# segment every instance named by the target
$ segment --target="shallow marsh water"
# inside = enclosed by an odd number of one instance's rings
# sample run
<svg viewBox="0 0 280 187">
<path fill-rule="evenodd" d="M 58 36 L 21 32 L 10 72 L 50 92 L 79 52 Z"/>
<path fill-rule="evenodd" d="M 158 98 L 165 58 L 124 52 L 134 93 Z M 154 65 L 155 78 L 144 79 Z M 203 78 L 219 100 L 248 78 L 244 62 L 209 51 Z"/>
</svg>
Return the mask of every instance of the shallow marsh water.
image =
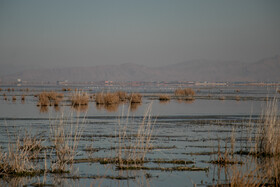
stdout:
<svg viewBox="0 0 280 187">
<path fill-rule="evenodd" d="M 80 123 L 83 129 L 79 143 L 75 159 L 104 158 L 110 158 L 115 157 L 118 150 L 118 131 L 121 125 L 128 125 L 127 133 L 135 134 L 149 105 L 152 103 L 151 117 L 155 122 L 152 134 L 151 143 L 153 148 L 146 155 L 147 162 L 143 166 L 150 168 L 169 168 L 181 166 L 203 168 L 203 171 L 163 171 L 159 169 L 150 170 L 146 169 L 138 170 L 118 170 L 115 164 L 102 164 L 90 161 L 73 163 L 73 171 L 68 174 L 48 174 L 35 177 L 29 177 L 13 178 L 8 180 L 0 179 L 0 184 L 12 186 L 16 184 L 30 186 L 38 182 L 63 186 L 136 186 L 191 186 L 195 185 L 202 186 L 228 183 L 230 167 L 219 166 L 208 162 L 217 158 L 218 143 L 222 152 L 230 145 L 231 137 L 233 132 L 236 140 L 234 149 L 239 150 L 244 147 L 249 147 L 247 140 L 248 134 L 251 127 L 247 121 L 257 119 L 266 103 L 261 97 L 275 97 L 275 88 L 257 87 L 250 87 L 232 88 L 228 87 L 216 88 L 197 88 L 197 95 L 202 97 L 190 102 L 172 99 L 168 102 L 161 102 L 149 96 L 144 97 L 142 104 L 129 108 L 128 104 L 121 104 L 110 109 L 98 106 L 92 101 L 81 111 L 71 108 L 66 102 L 59 108 L 49 107 L 42 109 L 36 106 L 37 100 L 33 95 L 41 90 L 61 90 L 59 87 L 44 88 L 33 87 L 26 95 L 24 103 L 20 99 L 21 92 L 16 87 L 14 92 L 6 92 L 9 101 L 4 100 L 0 91 L 0 140 L 2 149 L 7 150 L 8 144 L 15 141 L 15 136 L 26 131 L 34 135 L 39 135 L 44 140 L 43 145 L 48 146 L 50 124 L 55 124 L 62 114 L 68 117 L 65 124 L 73 124 Z M 209 94 L 217 97 L 230 95 L 235 96 L 254 97 L 254 99 L 234 100 L 206 98 Z M 172 89 L 163 88 L 155 90 L 147 89 L 135 90 L 147 94 L 156 94 L 160 91 L 171 94 Z M 170 161 L 175 159 L 179 160 L 192 161 L 192 164 L 157 163 L 153 161 L 160 160 Z M 84 87 L 91 93 L 99 92 L 92 88 Z M 10 97 L 17 94 L 18 99 L 13 102 Z M 237 159 L 242 160 L 242 156 L 236 155 Z M 43 159 L 37 163 L 42 165 Z"/>
</svg>

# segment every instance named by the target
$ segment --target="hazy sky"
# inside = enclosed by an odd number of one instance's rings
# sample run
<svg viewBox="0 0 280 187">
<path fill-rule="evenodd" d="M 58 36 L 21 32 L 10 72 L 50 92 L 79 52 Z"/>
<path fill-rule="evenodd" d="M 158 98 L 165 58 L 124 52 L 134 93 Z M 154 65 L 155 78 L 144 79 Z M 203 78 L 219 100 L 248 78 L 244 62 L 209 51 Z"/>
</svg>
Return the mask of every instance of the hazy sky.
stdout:
<svg viewBox="0 0 280 187">
<path fill-rule="evenodd" d="M 15 67 L 38 67 L 47 66 L 51 67 L 68 66 L 86 66 L 104 64 L 112 64 L 131 63 L 155 66 L 171 64 L 197 59 L 224 60 L 238 60 L 246 62 L 251 62 L 262 58 L 280 54 L 280 0 L 165 0 L 29 0 L 0 0 L 0 63 L 2 70 L 11 65 Z"/>
</svg>

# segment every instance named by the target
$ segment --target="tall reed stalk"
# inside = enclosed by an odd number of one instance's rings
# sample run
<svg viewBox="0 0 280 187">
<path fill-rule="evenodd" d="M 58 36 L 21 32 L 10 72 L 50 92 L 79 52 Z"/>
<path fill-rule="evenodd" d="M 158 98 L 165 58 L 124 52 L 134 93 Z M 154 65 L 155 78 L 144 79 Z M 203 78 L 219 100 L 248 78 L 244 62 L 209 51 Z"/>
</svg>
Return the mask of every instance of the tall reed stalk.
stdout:
<svg viewBox="0 0 280 187">
<path fill-rule="evenodd" d="M 146 155 L 150 149 L 152 145 L 151 140 L 155 121 L 156 120 L 152 121 L 151 114 L 151 108 L 152 104 L 150 104 L 147 109 L 140 124 L 139 125 L 135 135 L 134 133 L 131 126 L 134 121 L 131 122 L 129 116 L 129 110 L 126 119 L 122 116 L 120 120 L 119 119 L 118 130 L 118 150 L 116 150 L 116 156 L 118 160 L 120 166 L 121 166 L 126 163 L 135 163 L 133 164 L 143 163 L 145 159 Z"/>
<path fill-rule="evenodd" d="M 50 138 L 54 147 L 55 155 L 56 157 L 51 167 L 51 171 L 54 172 L 64 172 L 68 171 L 68 164 L 72 164 L 75 157 L 77 153 L 76 153 L 80 139 L 82 134 L 83 128 L 82 124 L 84 124 L 84 122 L 80 123 L 79 118 L 77 118 L 77 122 L 75 123 L 74 123 L 63 115 L 59 119 L 55 121 L 55 123 L 50 125 Z"/>
</svg>

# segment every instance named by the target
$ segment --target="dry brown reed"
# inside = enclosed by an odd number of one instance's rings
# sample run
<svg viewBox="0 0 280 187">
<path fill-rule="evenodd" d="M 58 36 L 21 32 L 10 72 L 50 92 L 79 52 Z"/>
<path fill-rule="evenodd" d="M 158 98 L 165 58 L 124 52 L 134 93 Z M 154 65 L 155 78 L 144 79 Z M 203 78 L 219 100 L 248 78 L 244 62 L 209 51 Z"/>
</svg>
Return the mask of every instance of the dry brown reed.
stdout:
<svg viewBox="0 0 280 187">
<path fill-rule="evenodd" d="M 50 106 L 55 104 L 57 106 L 63 98 L 63 94 L 55 92 L 51 91 L 53 92 L 43 92 L 38 95 L 38 101 L 37 106 Z"/>
<path fill-rule="evenodd" d="M 105 104 L 104 98 L 104 94 L 102 91 L 101 93 L 97 93 L 95 96 L 95 100 L 96 104 Z"/>
<path fill-rule="evenodd" d="M 115 93 L 118 95 L 120 101 L 125 101 L 126 100 L 128 96 L 126 92 L 122 91 L 119 91 Z"/>
<path fill-rule="evenodd" d="M 74 92 L 71 97 L 71 105 L 73 106 L 88 105 L 89 101 L 89 96 L 86 92 L 82 92 L 79 91 L 75 92 Z"/>
<path fill-rule="evenodd" d="M 9 143 L 8 148 L 8 152 L 4 152 L 0 150 L 0 177 L 13 175 L 14 176 L 24 176 L 33 175 L 41 171 L 39 169 L 32 161 L 32 159 L 37 158 L 42 147 L 41 145 L 41 141 L 33 137 L 28 134 L 25 134 L 24 138 L 18 137 L 15 143 Z"/>
<path fill-rule="evenodd" d="M 104 104 L 107 105 L 118 104 L 120 102 L 119 95 L 116 93 L 108 93 L 104 94 Z"/>
<path fill-rule="evenodd" d="M 248 140 L 252 145 L 249 147 L 253 147 L 248 154 L 247 161 L 247 168 L 232 169 L 231 186 L 280 186 L 280 119 L 278 115 L 278 101 L 274 98 L 272 101 L 268 102 L 257 124 L 256 129 L 257 127 L 256 134 L 253 138 L 249 134 Z M 248 168 L 248 165 L 251 165 L 251 168 Z"/>
<path fill-rule="evenodd" d="M 96 104 L 103 105 L 101 104 L 110 105 L 114 105 L 120 103 L 121 101 L 125 101 L 128 98 L 126 92 L 120 91 L 117 92 L 107 93 L 100 92 L 102 93 L 97 93 L 95 96 L 95 100 Z"/>
<path fill-rule="evenodd" d="M 269 102 L 267 102 L 267 105 L 261 116 L 260 122 L 256 138 L 255 139 L 255 153 L 260 154 L 266 156 L 280 156 L 280 118 L 278 115 L 278 101 L 275 97 L 274 100 Z"/>
<path fill-rule="evenodd" d="M 152 104 L 150 104 L 146 111 L 146 112 L 143 117 L 142 121 L 139 125 L 136 134 L 130 134 L 132 133 L 131 129 L 129 129 L 130 124 L 128 123 L 134 123 L 129 121 L 129 111 L 126 119 L 122 116 L 119 121 L 119 124 L 117 132 L 118 138 L 118 148 L 120 149 L 116 149 L 116 153 L 117 163 L 120 166 L 131 163 L 131 164 L 135 164 L 135 165 L 144 163 L 146 155 L 152 146 L 151 140 L 152 136 L 153 129 L 155 122 L 156 121 L 152 121 L 150 113 L 151 113 L 151 108 Z"/>
<path fill-rule="evenodd" d="M 241 186 L 242 187 L 256 187 L 265 186 L 266 181 L 266 177 L 264 176 L 258 175 L 258 171 L 257 169 L 247 168 L 242 168 L 245 170 L 241 171 L 239 167 L 238 169 L 237 166 L 233 166 L 231 169 L 230 186 L 233 187 Z"/>
<path fill-rule="evenodd" d="M 193 96 L 191 97 L 195 96 L 195 91 L 191 88 L 187 88 L 183 89 L 180 88 L 176 89 L 174 93 L 175 93 L 175 96 Z"/>
<path fill-rule="evenodd" d="M 142 103 L 142 95 L 139 93 L 131 93 L 129 97 L 129 100 L 131 104 L 134 103 Z"/>
<path fill-rule="evenodd" d="M 51 166 L 51 172 L 60 173 L 67 172 L 68 170 L 68 165 L 73 163 L 74 157 L 75 157 L 77 153 L 76 152 L 82 133 L 83 127 L 84 122 L 80 123 L 80 121 L 78 117 L 76 124 L 72 122 L 68 123 L 69 119 L 63 116 L 63 113 L 59 120 L 57 120 L 53 123 L 50 124 L 50 138 L 54 147 L 55 155 L 55 159 Z"/>
<path fill-rule="evenodd" d="M 170 100 L 170 96 L 166 94 L 163 94 L 159 95 L 159 100 L 162 101 L 169 101 Z"/>
</svg>

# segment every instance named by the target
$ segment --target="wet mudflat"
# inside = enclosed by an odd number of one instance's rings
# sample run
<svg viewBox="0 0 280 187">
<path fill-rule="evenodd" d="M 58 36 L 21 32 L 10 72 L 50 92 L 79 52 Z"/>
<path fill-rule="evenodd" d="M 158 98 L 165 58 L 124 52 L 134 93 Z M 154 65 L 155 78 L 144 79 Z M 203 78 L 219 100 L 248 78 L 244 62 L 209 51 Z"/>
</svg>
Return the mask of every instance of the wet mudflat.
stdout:
<svg viewBox="0 0 280 187">
<path fill-rule="evenodd" d="M 22 142 L 31 141 L 33 145 L 38 145 L 37 150 L 33 147 L 31 152 L 36 156 L 27 161 L 38 171 L 29 176 L 27 172 L 21 175 L 3 174 L 0 179 L 0 184 L 12 186 L 20 185 L 34 186 L 38 185 L 85 186 L 136 186 L 174 186 L 191 186 L 196 185 L 203 186 L 232 183 L 232 175 L 237 175 L 239 170 L 244 171 L 244 166 L 255 167 L 264 162 L 259 157 L 255 157 L 256 163 L 248 162 L 249 154 L 243 154 L 253 149 L 259 123 L 260 114 L 265 107 L 267 102 L 275 97 L 275 88 L 238 88 L 204 88 L 195 88 L 196 94 L 195 99 L 191 100 L 174 97 L 172 91 L 164 90 L 164 92 L 171 95 L 171 100 L 163 102 L 158 100 L 158 92 L 143 93 L 142 103 L 132 104 L 124 102 L 117 105 L 97 105 L 93 97 L 86 106 L 72 107 L 67 97 L 71 92 L 64 93 L 64 99 L 58 106 L 36 107 L 38 99 L 35 95 L 41 92 L 42 88 L 29 88 L 28 92 L 15 87 L 13 91 L 8 92 L 2 87 L 0 102 L 0 131 L 1 153 L 8 153 L 11 145 L 20 144 L 19 148 L 25 147 Z M 95 94 L 94 89 L 83 88 L 87 92 Z M 61 87 L 48 88 L 52 90 L 61 91 Z M 72 148 L 64 152 L 64 147 Z M 24 93 L 25 99 L 20 99 Z M 16 96 L 16 101 L 11 97 Z M 64 159 L 58 158 L 64 155 Z M 6 99 L 1 95 L 5 94 Z"/>
</svg>

